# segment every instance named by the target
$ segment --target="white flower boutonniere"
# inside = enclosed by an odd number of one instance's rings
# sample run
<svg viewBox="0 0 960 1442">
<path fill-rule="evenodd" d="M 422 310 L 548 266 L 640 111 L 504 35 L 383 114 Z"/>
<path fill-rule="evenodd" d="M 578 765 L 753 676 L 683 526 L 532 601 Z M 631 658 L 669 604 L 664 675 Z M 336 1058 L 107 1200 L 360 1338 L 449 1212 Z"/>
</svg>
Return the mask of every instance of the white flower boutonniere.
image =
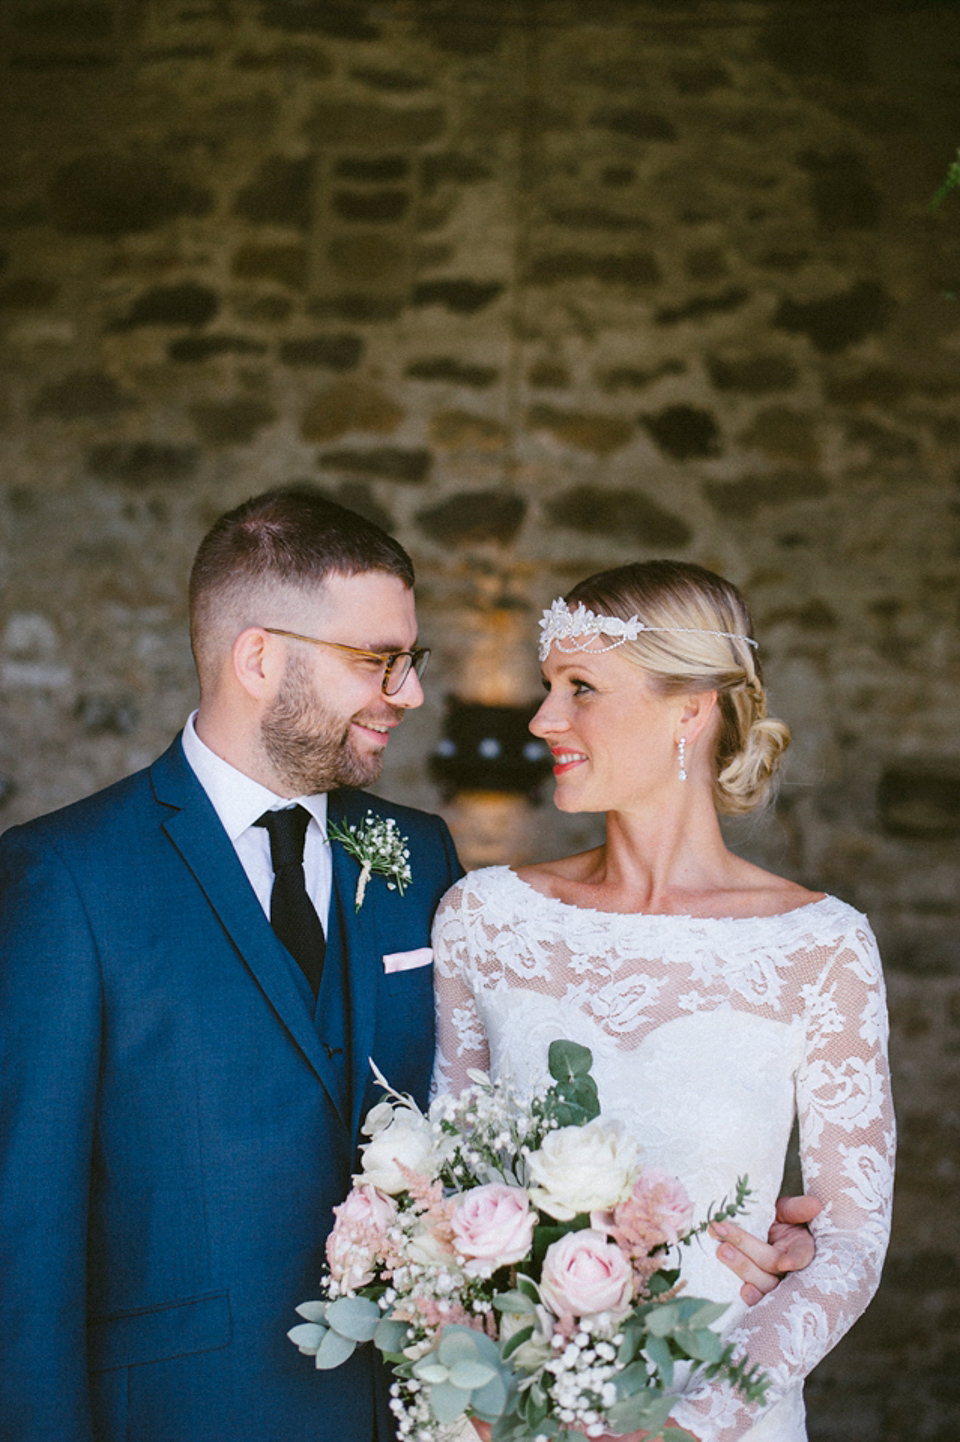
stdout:
<svg viewBox="0 0 960 1442">
<path fill-rule="evenodd" d="M 341 827 L 336 822 L 328 822 L 327 831 L 328 839 L 339 841 L 350 855 L 362 863 L 355 896 L 355 910 L 359 911 L 363 902 L 368 881 L 374 873 L 386 876 L 388 889 L 397 890 L 402 895 L 405 886 L 412 882 L 412 874 L 409 862 L 408 838 L 401 833 L 393 819 L 377 817 L 369 810 L 362 822 Z"/>
</svg>

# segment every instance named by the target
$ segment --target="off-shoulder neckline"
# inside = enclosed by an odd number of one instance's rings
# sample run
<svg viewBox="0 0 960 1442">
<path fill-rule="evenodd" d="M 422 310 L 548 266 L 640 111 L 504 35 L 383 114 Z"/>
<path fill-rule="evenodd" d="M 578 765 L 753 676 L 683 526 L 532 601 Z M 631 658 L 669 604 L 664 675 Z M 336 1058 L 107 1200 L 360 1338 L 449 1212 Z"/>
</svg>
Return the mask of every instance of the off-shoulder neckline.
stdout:
<svg viewBox="0 0 960 1442">
<path fill-rule="evenodd" d="M 500 865 L 482 868 L 478 872 L 468 873 L 466 880 L 483 873 L 505 875 L 525 893 L 529 893 L 545 904 L 591 917 L 636 919 L 641 918 L 652 921 L 729 925 L 739 923 L 753 924 L 766 921 L 783 921 L 816 911 L 831 904 L 848 905 L 828 893 L 782 912 L 745 916 L 697 916 L 690 913 L 622 912 L 580 906 L 543 893 L 522 878 L 510 866 Z"/>
</svg>

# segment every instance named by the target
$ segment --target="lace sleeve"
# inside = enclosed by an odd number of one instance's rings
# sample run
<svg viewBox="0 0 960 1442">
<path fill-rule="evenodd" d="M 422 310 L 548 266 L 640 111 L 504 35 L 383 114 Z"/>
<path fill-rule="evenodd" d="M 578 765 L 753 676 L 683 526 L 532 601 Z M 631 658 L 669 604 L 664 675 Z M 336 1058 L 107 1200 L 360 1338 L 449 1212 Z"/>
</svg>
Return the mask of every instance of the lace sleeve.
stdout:
<svg viewBox="0 0 960 1442">
<path fill-rule="evenodd" d="M 467 1070 L 474 1067 L 489 1071 L 489 1048 L 471 984 L 472 966 L 470 937 L 471 909 L 478 904 L 463 882 L 450 890 L 442 900 L 435 916 L 432 935 L 437 1016 L 437 1045 L 431 1094 L 446 1093 L 458 1095 L 468 1083 Z"/>
<path fill-rule="evenodd" d="M 806 1270 L 790 1276 L 745 1315 L 729 1339 L 772 1379 L 767 1402 L 774 1402 L 809 1373 L 862 1313 L 878 1286 L 890 1229 L 895 1133 L 886 1051 L 887 1023 L 882 975 L 874 935 L 865 922 L 842 938 L 816 980 L 803 989 L 807 1040 L 795 1083 L 805 1189 L 821 1199 L 823 1211 L 812 1227 L 816 1241 L 816 1258 Z M 759 1412 L 719 1383 L 695 1384 L 674 1409 L 675 1420 L 705 1442 L 734 1442 L 758 1420 Z"/>
</svg>

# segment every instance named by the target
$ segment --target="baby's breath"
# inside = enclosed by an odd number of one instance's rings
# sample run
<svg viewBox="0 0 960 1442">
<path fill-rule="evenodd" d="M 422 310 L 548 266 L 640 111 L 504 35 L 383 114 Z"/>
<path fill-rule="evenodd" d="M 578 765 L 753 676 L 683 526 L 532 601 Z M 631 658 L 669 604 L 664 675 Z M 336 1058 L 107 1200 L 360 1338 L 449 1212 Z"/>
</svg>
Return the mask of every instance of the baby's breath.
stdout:
<svg viewBox="0 0 960 1442">
<path fill-rule="evenodd" d="M 387 885 L 389 890 L 397 890 L 402 897 L 405 886 L 412 882 L 408 838 L 402 834 L 393 818 L 378 817 L 369 810 L 362 822 L 341 826 L 334 822 L 328 822 L 327 831 L 328 840 L 338 840 L 347 852 L 362 864 L 355 897 L 355 910 L 360 911 L 367 885 L 372 874 L 381 874 L 388 878 Z"/>
</svg>

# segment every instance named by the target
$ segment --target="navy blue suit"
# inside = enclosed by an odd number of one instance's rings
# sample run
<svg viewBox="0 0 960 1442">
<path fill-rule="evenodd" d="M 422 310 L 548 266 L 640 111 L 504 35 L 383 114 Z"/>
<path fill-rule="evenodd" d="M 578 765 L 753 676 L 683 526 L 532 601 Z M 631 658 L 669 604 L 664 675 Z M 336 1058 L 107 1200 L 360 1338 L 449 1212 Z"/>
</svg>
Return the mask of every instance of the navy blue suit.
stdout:
<svg viewBox="0 0 960 1442">
<path fill-rule="evenodd" d="M 330 793 L 330 817 L 354 822 L 368 811 L 392 817 L 409 840 L 413 880 L 402 897 L 374 876 L 359 914 L 353 911 L 358 865 L 336 842 L 326 965 L 316 1018 L 301 973 L 275 937 L 219 819 L 176 742 L 153 766 L 78 804 L 8 832 L 0 839 L 0 1439 L 4 1442 L 366 1442 L 391 1435 L 382 1384 L 368 1346 L 337 1371 L 318 1373 L 285 1337 L 297 1303 L 316 1295 L 332 1208 L 348 1191 L 362 1115 L 376 1098 L 367 1063 L 371 1056 L 394 1086 L 425 1100 L 433 1051 L 432 967 L 386 972 L 382 956 L 426 947 L 436 902 L 461 872 L 448 831 L 440 819 L 352 791 Z"/>
</svg>

